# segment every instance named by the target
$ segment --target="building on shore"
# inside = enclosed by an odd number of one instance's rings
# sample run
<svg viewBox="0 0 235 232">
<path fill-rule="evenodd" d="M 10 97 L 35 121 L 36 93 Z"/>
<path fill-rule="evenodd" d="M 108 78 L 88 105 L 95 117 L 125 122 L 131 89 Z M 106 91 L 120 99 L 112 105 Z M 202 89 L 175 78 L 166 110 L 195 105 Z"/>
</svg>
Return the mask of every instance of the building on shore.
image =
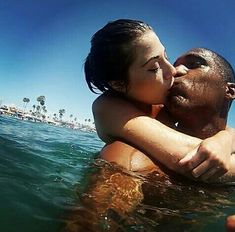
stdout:
<svg viewBox="0 0 235 232">
<path fill-rule="evenodd" d="M 56 119 L 52 118 L 52 119 L 46 117 L 42 117 L 42 115 L 37 115 L 33 112 L 24 112 L 16 107 L 4 105 L 0 107 L 0 114 L 5 115 L 6 115 L 21 119 L 21 120 L 25 120 L 33 122 L 46 123 L 51 125 L 69 128 L 82 131 L 91 132 L 96 132 L 95 127 L 92 125 L 85 124 L 79 123 L 70 122 Z"/>
</svg>

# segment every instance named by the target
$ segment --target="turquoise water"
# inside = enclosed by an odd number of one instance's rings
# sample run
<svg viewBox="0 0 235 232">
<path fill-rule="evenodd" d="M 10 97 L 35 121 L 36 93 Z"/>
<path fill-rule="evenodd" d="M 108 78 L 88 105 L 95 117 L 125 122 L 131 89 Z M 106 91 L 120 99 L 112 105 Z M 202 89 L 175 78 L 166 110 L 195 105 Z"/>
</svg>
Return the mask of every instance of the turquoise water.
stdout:
<svg viewBox="0 0 235 232">
<path fill-rule="evenodd" d="M 33 232 L 58 231 L 63 224 L 64 213 L 77 199 L 77 186 L 82 186 L 83 177 L 86 169 L 92 161 L 95 154 L 100 148 L 102 144 L 95 134 L 91 133 L 81 132 L 69 129 L 56 127 L 44 124 L 28 122 L 13 118 L 0 116 L 0 231 L 4 232 L 27 231 Z"/>
<path fill-rule="evenodd" d="M 86 204 L 81 203 L 83 196 L 93 197 L 88 194 L 83 194 L 91 176 L 91 172 L 96 173 L 97 168 L 101 170 L 105 166 L 94 161 L 97 153 L 103 144 L 94 133 L 83 132 L 15 119 L 10 117 L 0 116 L 0 231 L 7 232 L 23 231 L 28 232 L 53 232 L 62 231 L 73 212 L 80 213 L 86 211 Z M 132 173 L 119 172 L 124 176 L 123 180 L 134 179 L 141 180 L 144 199 L 135 208 L 132 212 L 121 216 L 116 213 L 114 208 L 101 215 L 101 231 L 114 231 L 111 226 L 114 221 L 120 227 L 115 231 L 224 231 L 224 222 L 227 215 L 235 212 L 235 187 L 210 187 L 198 185 L 186 181 L 164 178 L 157 175 L 146 177 L 138 175 L 132 177 Z M 81 214 L 76 223 L 86 224 L 86 228 L 69 231 L 91 231 L 87 227 L 93 221 L 85 218 L 86 214 Z M 107 168 L 112 170 L 112 165 Z M 87 211 L 93 209 L 87 207 Z"/>
</svg>

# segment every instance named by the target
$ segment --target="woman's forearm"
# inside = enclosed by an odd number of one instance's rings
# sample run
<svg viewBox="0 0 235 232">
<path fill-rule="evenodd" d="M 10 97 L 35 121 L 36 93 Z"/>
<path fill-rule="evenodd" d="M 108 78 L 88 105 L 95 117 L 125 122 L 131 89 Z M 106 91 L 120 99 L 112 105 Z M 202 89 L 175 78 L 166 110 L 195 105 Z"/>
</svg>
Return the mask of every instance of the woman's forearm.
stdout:
<svg viewBox="0 0 235 232">
<path fill-rule="evenodd" d="M 151 118 L 142 111 L 140 110 L 131 103 L 122 99 L 102 96 L 93 103 L 93 112 L 98 134 L 104 142 L 109 143 L 117 140 L 121 140 L 137 148 L 155 160 L 161 163 L 170 169 L 179 173 L 181 173 L 181 169 L 178 164 L 178 161 L 186 155 L 190 151 L 197 146 L 198 146 L 201 141 L 200 139 L 183 134 L 166 126 L 158 121 Z"/>
<path fill-rule="evenodd" d="M 183 173 L 183 171 L 178 164 L 179 160 L 183 158 L 186 154 L 200 144 L 201 140 L 197 138 L 186 135 L 176 131 L 168 127 L 156 120 L 152 119 L 147 116 L 139 116 L 128 121 L 123 127 L 122 138 L 137 148 L 143 151 L 156 160 L 160 162 L 170 169 L 179 173 Z"/>
<path fill-rule="evenodd" d="M 232 147 L 232 154 L 235 154 L 235 129 L 230 127 L 226 127 L 226 130 L 231 134 L 233 142 Z"/>
<path fill-rule="evenodd" d="M 103 141 L 107 143 L 110 143 L 116 140 L 120 140 L 125 142 L 140 150 L 150 157 L 154 160 L 160 162 L 168 168 L 185 176 L 194 175 L 195 167 L 201 174 L 206 173 L 206 178 L 215 175 L 223 175 L 227 170 L 226 163 L 228 159 L 221 161 L 221 157 L 225 155 L 224 148 L 232 147 L 229 145 L 222 145 L 220 141 L 228 141 L 226 133 L 220 131 L 217 135 L 203 141 L 197 138 L 180 133 L 168 127 L 156 120 L 151 118 L 131 103 L 122 99 L 109 97 L 104 97 L 100 96 L 93 104 L 93 111 L 98 134 Z M 190 170 L 187 170 L 179 161 L 187 155 L 186 166 L 189 166 Z M 229 170 L 227 174 L 231 179 L 234 174 Z M 215 171 L 209 171 L 211 166 L 215 166 Z M 213 144 L 216 144 L 220 147 L 217 150 Z M 202 162 L 207 165 L 204 165 L 197 167 Z M 234 130 L 229 129 L 234 136 Z M 231 150 L 225 153 L 230 155 Z M 192 156 L 192 159 L 187 157 Z M 221 140 L 221 136 L 224 138 Z"/>
</svg>

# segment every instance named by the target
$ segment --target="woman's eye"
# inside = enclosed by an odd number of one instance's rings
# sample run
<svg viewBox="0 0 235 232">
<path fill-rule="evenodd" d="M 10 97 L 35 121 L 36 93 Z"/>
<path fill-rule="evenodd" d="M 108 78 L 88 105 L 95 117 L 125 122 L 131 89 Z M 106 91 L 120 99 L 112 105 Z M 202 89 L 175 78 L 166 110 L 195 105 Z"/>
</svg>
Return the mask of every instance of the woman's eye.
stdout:
<svg viewBox="0 0 235 232">
<path fill-rule="evenodd" d="M 158 66 L 158 68 L 150 69 L 149 71 L 156 73 L 158 72 L 159 68 Z"/>
</svg>

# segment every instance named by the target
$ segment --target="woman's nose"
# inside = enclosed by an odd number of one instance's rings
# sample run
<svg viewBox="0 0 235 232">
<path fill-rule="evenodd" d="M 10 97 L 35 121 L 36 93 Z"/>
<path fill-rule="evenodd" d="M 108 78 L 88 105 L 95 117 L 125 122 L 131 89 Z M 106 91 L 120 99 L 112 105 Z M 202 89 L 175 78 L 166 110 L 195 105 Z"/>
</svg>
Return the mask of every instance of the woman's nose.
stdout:
<svg viewBox="0 0 235 232">
<path fill-rule="evenodd" d="M 187 67 L 182 64 L 181 64 L 175 67 L 176 72 L 175 77 L 175 78 L 178 77 L 182 76 L 187 74 L 189 70 Z"/>
<path fill-rule="evenodd" d="M 164 77 L 165 79 L 169 79 L 175 76 L 177 72 L 174 66 L 168 61 L 166 61 L 165 68 Z"/>
</svg>

